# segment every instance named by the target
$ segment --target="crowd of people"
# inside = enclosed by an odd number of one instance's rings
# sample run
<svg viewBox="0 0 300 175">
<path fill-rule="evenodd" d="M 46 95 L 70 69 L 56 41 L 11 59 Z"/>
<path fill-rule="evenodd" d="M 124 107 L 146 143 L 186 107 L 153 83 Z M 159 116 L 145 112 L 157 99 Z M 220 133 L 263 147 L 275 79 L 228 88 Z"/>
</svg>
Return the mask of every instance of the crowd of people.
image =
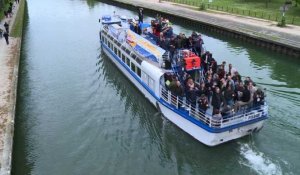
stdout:
<svg viewBox="0 0 300 175">
<path fill-rule="evenodd" d="M 157 45 L 169 52 L 170 63 L 174 64 L 174 57 L 178 52 L 178 50 L 187 49 L 193 52 L 201 58 L 201 65 L 202 75 L 200 83 L 196 83 L 195 80 L 194 71 L 184 71 L 180 73 L 169 74 L 165 74 L 165 82 L 167 90 L 170 90 L 174 98 L 178 99 L 177 107 L 183 107 L 184 97 L 186 98 L 186 103 L 194 109 L 197 108 L 201 115 L 205 114 L 208 108 L 212 107 L 212 118 L 219 119 L 232 112 L 236 112 L 240 109 L 245 107 L 247 108 L 256 107 L 264 104 L 264 100 L 265 96 L 263 91 L 259 88 L 257 88 L 251 77 L 245 77 L 243 81 L 242 78 L 238 71 L 230 63 L 226 69 L 226 62 L 224 61 L 220 64 L 213 58 L 212 53 L 203 51 L 202 46 L 204 43 L 201 35 L 194 32 L 188 37 L 182 33 L 175 35 L 171 24 L 168 19 L 157 16 L 156 19 L 151 21 L 152 34 L 156 37 Z M 141 28 L 133 25 L 131 29 L 140 34 L 141 32 Z M 139 23 L 142 23 L 142 18 L 139 13 Z"/>
<path fill-rule="evenodd" d="M 236 112 L 242 108 L 247 108 L 256 107 L 264 104 L 264 92 L 259 88 L 257 88 L 255 82 L 249 77 L 242 78 L 238 71 L 229 63 L 227 68 L 225 60 L 219 65 L 210 52 L 206 52 L 200 56 L 201 58 L 201 68 L 203 72 L 200 83 L 196 83 L 194 77 L 193 72 L 185 71 L 179 78 L 178 74 L 173 74 L 165 77 L 167 89 L 171 91 L 172 95 L 178 96 L 181 102 L 177 104 L 181 107 L 183 97 L 186 97 L 186 101 L 193 109 L 197 108 L 201 114 L 205 114 L 208 108 L 212 107 L 212 114 L 215 118 L 219 118 L 233 112 Z"/>
<path fill-rule="evenodd" d="M 194 31 L 191 36 L 187 37 L 184 33 L 180 33 L 176 36 L 173 32 L 172 24 L 171 24 L 168 19 L 158 16 L 157 15 L 156 19 L 151 21 L 152 31 L 152 33 L 156 36 L 157 44 L 162 48 L 171 52 L 171 55 L 173 55 L 176 49 L 188 49 L 193 50 L 193 52 L 199 55 L 203 54 L 202 53 L 202 46 L 204 43 L 202 38 L 200 34 L 195 33 Z"/>
</svg>

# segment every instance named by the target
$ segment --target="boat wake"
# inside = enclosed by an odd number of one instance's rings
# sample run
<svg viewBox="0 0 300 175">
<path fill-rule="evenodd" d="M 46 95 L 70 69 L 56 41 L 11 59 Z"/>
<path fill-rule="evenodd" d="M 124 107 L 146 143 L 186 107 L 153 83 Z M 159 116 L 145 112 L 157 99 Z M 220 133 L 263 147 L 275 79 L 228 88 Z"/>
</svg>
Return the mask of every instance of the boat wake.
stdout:
<svg viewBox="0 0 300 175">
<path fill-rule="evenodd" d="M 258 151 L 253 149 L 249 144 L 241 144 L 240 151 L 240 153 L 243 157 L 244 158 L 240 160 L 239 163 L 248 167 L 255 171 L 257 174 L 262 175 L 282 175 L 282 169 L 279 163 L 275 163 L 273 162 L 261 152 Z"/>
</svg>

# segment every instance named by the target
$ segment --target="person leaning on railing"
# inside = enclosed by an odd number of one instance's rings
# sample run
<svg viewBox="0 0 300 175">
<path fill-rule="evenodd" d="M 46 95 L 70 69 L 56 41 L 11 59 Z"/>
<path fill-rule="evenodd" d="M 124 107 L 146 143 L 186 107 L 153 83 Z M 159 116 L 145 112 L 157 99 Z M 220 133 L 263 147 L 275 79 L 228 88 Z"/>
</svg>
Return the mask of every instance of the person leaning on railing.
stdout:
<svg viewBox="0 0 300 175">
<path fill-rule="evenodd" d="M 258 88 L 256 92 L 254 93 L 253 98 L 253 107 L 257 107 L 261 105 L 264 105 L 264 100 L 265 96 L 263 91 L 262 90 Z"/>
<path fill-rule="evenodd" d="M 251 99 L 251 91 L 250 93 L 249 88 L 246 84 L 244 87 L 244 90 L 242 92 L 241 98 L 240 100 L 236 102 L 235 108 L 235 112 L 236 111 L 242 106 L 249 104 L 249 103 Z"/>
<path fill-rule="evenodd" d="M 184 91 L 184 90 L 179 80 L 175 80 L 171 82 L 169 86 L 169 88 L 173 97 L 173 98 L 177 98 L 175 99 L 178 103 L 178 107 L 177 105 L 178 108 L 182 106 Z"/>
<path fill-rule="evenodd" d="M 189 77 L 186 84 L 186 93 L 187 101 L 192 104 L 190 105 L 194 108 L 196 107 L 197 99 L 197 95 L 199 94 L 199 90 L 197 86 L 194 82 L 192 78 L 190 77 Z"/>
<path fill-rule="evenodd" d="M 208 109 L 209 105 L 207 97 L 205 94 L 201 94 L 201 95 L 198 101 L 200 114 L 202 113 L 205 114 L 207 109 Z"/>
<path fill-rule="evenodd" d="M 215 91 L 214 91 L 212 99 L 213 113 L 212 113 L 213 115 L 217 113 L 218 110 L 219 112 L 221 107 L 222 101 L 222 95 L 220 91 L 220 88 L 219 87 L 215 87 Z"/>
</svg>

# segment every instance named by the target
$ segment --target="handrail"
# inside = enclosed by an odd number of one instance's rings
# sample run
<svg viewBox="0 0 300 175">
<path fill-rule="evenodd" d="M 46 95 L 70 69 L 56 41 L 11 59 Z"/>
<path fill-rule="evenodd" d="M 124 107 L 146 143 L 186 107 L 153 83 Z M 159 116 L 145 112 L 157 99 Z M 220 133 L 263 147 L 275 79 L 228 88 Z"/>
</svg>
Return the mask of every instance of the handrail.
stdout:
<svg viewBox="0 0 300 175">
<path fill-rule="evenodd" d="M 251 108 L 246 109 L 248 110 L 237 111 L 237 112 L 230 115 L 225 116 L 220 120 L 214 119 L 211 114 L 205 113 L 197 108 L 193 107 L 185 101 L 180 97 L 173 95 L 170 90 L 168 90 L 161 85 L 160 86 L 160 98 L 164 100 L 167 103 L 178 109 L 182 106 L 182 110 L 188 112 L 188 115 L 212 128 L 222 128 L 238 124 L 244 122 L 252 120 L 265 116 L 266 113 L 267 115 L 268 106 L 265 104 L 257 107 Z M 183 108 L 186 107 L 188 108 Z"/>
</svg>

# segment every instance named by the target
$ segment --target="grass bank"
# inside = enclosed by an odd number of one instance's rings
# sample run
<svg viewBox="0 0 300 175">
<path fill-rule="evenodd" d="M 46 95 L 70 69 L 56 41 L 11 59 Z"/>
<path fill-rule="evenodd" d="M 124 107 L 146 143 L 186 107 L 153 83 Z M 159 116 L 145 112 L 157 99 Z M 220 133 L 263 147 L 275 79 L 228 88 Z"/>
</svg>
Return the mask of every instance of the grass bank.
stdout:
<svg viewBox="0 0 300 175">
<path fill-rule="evenodd" d="M 282 14 L 279 9 L 283 5 L 286 0 L 211 0 L 210 4 L 208 0 L 163 0 L 166 1 L 173 2 L 183 4 L 200 7 L 203 3 L 206 10 L 211 10 L 222 11 L 226 12 L 245 16 L 249 16 L 259 18 L 275 21 L 280 21 Z M 295 1 L 292 1 L 292 6 L 291 4 L 286 14 L 286 22 L 290 24 L 300 25 L 300 4 L 295 8 Z"/>
<path fill-rule="evenodd" d="M 23 26 L 24 20 L 26 0 L 20 0 L 19 9 L 17 13 L 17 15 L 15 19 L 15 21 L 12 27 L 11 36 L 14 37 L 22 37 Z"/>
</svg>

